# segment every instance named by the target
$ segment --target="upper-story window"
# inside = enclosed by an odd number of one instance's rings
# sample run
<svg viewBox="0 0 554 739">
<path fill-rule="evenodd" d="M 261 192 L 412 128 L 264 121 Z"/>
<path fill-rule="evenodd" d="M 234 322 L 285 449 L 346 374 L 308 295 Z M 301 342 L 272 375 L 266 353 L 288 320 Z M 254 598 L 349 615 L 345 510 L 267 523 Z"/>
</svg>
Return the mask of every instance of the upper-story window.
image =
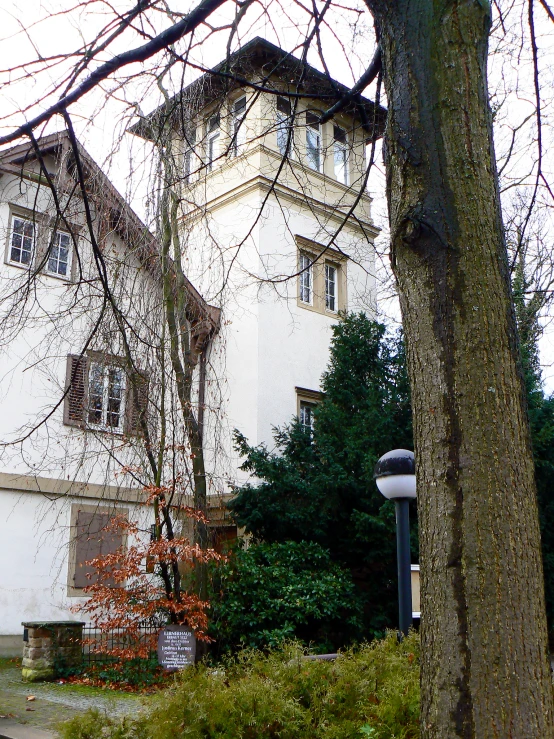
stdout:
<svg viewBox="0 0 554 739">
<path fill-rule="evenodd" d="M 141 436 L 143 431 L 143 423 L 147 421 L 149 381 L 145 372 L 126 371 L 124 358 L 95 351 L 88 355 L 71 355 L 67 356 L 66 377 L 66 389 L 64 399 L 64 424 L 90 430 Z"/>
<path fill-rule="evenodd" d="M 310 305 L 313 303 L 313 265 L 311 257 L 307 254 L 303 252 L 300 252 L 299 261 L 299 268 L 300 272 L 299 277 L 299 298 L 300 302 Z"/>
<path fill-rule="evenodd" d="M 309 432 L 313 432 L 316 408 L 323 398 L 323 393 L 305 388 L 296 386 L 297 408 L 297 414 L 300 424 L 304 431 Z"/>
<path fill-rule="evenodd" d="M 208 119 L 207 128 L 207 167 L 210 172 L 213 169 L 214 163 L 217 159 L 219 155 L 220 123 L 220 119 L 219 114 L 217 114 Z"/>
<path fill-rule="evenodd" d="M 297 235 L 298 250 L 298 283 L 297 306 L 329 316 L 335 316 L 341 311 L 346 310 L 347 264 L 347 257 L 340 251 L 330 247 L 318 244 L 302 237 Z"/>
<path fill-rule="evenodd" d="M 348 145 L 346 131 L 335 124 L 333 130 L 334 136 L 334 144 L 333 148 L 334 158 L 334 170 L 335 178 L 340 182 L 348 186 Z"/>
<path fill-rule="evenodd" d="M 233 104 L 232 119 L 232 127 L 231 136 L 232 134 L 231 150 L 233 156 L 238 156 L 246 140 L 246 131 L 244 122 L 246 113 L 246 97 L 241 97 Z"/>
<path fill-rule="evenodd" d="M 284 156 L 291 153 L 292 149 L 292 144 L 293 128 L 291 124 L 291 118 L 292 112 L 290 100 L 281 96 L 277 96 L 277 144 L 280 154 Z"/>
<path fill-rule="evenodd" d="M 304 401 L 300 401 L 299 408 L 299 418 L 300 424 L 304 431 L 308 432 L 313 430 L 314 413 L 315 404 Z"/>
<path fill-rule="evenodd" d="M 322 160 L 321 131 L 318 116 L 306 111 L 306 153 L 308 165 L 313 169 L 318 171 L 322 171 Z"/>
<path fill-rule="evenodd" d="M 6 263 L 29 269 L 43 270 L 44 274 L 70 280 L 73 246 L 70 233 L 60 230 L 51 231 L 45 214 L 38 213 L 36 216 L 29 211 L 29 217 L 17 212 L 11 214 L 11 223 L 6 255 Z"/>
<path fill-rule="evenodd" d="M 89 372 L 87 421 L 88 425 L 103 429 L 123 433 L 126 380 L 124 369 L 118 366 L 96 362 L 91 362 Z"/>
<path fill-rule="evenodd" d="M 10 241 L 9 260 L 11 263 L 29 267 L 33 260 L 35 245 L 35 224 L 29 220 L 14 216 L 12 220 L 12 225 Z"/>
<path fill-rule="evenodd" d="M 337 281 L 338 271 L 336 266 L 327 262 L 325 264 L 325 305 L 326 309 L 332 312 L 337 312 L 337 306 L 338 286 Z"/>
<path fill-rule="evenodd" d="M 47 272 L 51 274 L 66 278 L 70 276 L 71 264 L 71 241 L 70 234 L 62 231 L 54 231 L 52 238 L 52 242 L 49 249 L 46 267 Z"/>
<path fill-rule="evenodd" d="M 190 184 L 193 180 L 196 167 L 195 156 L 196 132 L 196 128 L 192 127 L 185 132 L 185 145 L 183 166 L 184 168 L 184 180 L 185 184 Z"/>
</svg>

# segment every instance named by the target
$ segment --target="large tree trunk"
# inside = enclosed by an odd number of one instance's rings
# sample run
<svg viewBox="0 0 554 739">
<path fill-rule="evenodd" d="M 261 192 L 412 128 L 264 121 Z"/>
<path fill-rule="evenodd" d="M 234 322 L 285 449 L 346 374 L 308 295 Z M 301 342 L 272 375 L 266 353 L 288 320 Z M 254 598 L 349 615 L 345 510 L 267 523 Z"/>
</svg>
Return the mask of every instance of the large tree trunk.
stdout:
<svg viewBox="0 0 554 739">
<path fill-rule="evenodd" d="M 379 26 L 389 110 L 386 157 L 393 269 L 397 278 L 407 345 L 413 405 L 422 573 L 422 737 L 437 739 L 548 739 L 554 736 L 552 686 L 548 660 L 541 556 L 533 468 L 499 200 L 486 81 L 487 38 L 491 20 L 486 0 L 443 1 L 433 0 L 367 0 Z"/>
</svg>

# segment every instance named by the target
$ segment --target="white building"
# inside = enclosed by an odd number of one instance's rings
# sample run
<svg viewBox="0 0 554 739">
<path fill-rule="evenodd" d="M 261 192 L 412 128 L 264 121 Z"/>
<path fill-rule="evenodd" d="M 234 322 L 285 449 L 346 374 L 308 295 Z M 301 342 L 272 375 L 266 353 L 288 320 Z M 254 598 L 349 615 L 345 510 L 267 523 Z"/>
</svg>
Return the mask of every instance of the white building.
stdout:
<svg viewBox="0 0 554 739">
<path fill-rule="evenodd" d="M 308 425 L 318 396 L 320 377 L 327 364 L 331 329 L 344 309 L 374 311 L 375 301 L 373 238 L 377 235 L 364 185 L 366 144 L 375 112 L 371 103 L 359 97 L 322 126 L 318 121 L 340 87 L 262 39 L 255 39 L 208 75 L 186 88 L 170 105 L 136 124 L 132 133 L 156 140 L 165 121 L 172 147 L 165 147 L 170 185 L 178 203 L 180 251 L 186 282 L 186 309 L 198 358 L 195 394 L 202 429 L 209 489 L 217 502 L 241 476 L 231 436 L 236 427 L 253 443 L 272 443 L 272 426 L 286 424 L 296 413 Z M 0 476 L 0 553 L 10 564 L 0 576 L 0 653 L 19 652 L 22 620 L 75 618 L 69 609 L 83 596 L 85 550 L 77 535 L 93 522 L 96 531 L 116 508 L 128 515 L 146 515 L 138 504 L 146 498 L 138 469 L 148 461 L 140 419 L 160 401 L 159 376 L 153 347 L 160 327 L 159 245 L 82 149 L 80 173 L 66 133 L 40 141 L 41 162 L 28 144 L 16 147 L 0 155 L 0 227 L 5 235 L 5 254 L 0 274 L 3 301 L 2 392 Z M 105 304 L 106 286 L 117 299 L 121 320 L 132 327 L 127 350 L 117 330 L 117 315 L 98 322 Z M 78 181 L 86 186 L 92 210 L 88 215 L 82 198 L 75 195 Z M 128 350 L 137 358 L 131 370 L 120 359 Z M 54 181 L 60 202 L 55 202 L 47 179 Z M 214 525 L 224 525 L 220 509 L 214 515 Z M 160 427 L 148 421 L 153 439 Z"/>
</svg>

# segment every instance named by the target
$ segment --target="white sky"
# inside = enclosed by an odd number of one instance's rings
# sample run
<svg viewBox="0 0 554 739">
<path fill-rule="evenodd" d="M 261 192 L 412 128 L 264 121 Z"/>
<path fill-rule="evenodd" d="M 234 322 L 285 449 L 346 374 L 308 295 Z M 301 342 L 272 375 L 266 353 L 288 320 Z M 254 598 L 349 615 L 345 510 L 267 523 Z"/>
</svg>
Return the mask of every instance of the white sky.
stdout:
<svg viewBox="0 0 554 739">
<path fill-rule="evenodd" d="M 0 133 L 5 133 L 42 109 L 44 94 L 53 90 L 70 67 L 70 61 L 61 60 L 50 69 L 39 73 L 38 67 L 28 66 L 23 70 L 13 71 L 15 66 L 32 62 L 39 54 L 44 58 L 68 53 L 91 41 L 113 15 L 111 8 L 121 11 L 134 6 L 133 0 L 116 0 L 109 6 L 102 0 L 25 0 L 24 9 L 21 0 L 0 0 Z M 120 85 L 110 81 L 71 108 L 74 124 L 81 141 L 141 216 L 145 214 L 145 169 L 139 165 L 148 157 L 144 143 L 123 132 L 137 108 L 146 113 L 160 103 L 160 95 L 146 64 L 127 68 L 118 78 Z M 504 32 L 491 42 L 490 85 L 493 105 L 496 110 L 495 141 L 500 168 L 511 141 L 513 127 L 522 125 L 513 145 L 512 159 L 502 178 L 505 212 L 511 209 L 516 191 L 529 196 L 533 181 L 529 174 L 536 165 L 536 147 L 529 147 L 529 141 L 536 137 L 533 115 L 534 90 L 528 38 L 518 51 L 518 44 L 525 26 L 520 20 L 524 0 L 515 0 L 504 23 Z M 345 84 L 351 84 L 363 72 L 374 52 L 372 22 L 361 0 L 353 0 L 334 10 L 328 27 L 322 30 L 322 42 L 331 74 Z M 241 22 L 238 40 L 242 43 L 260 34 L 289 51 L 303 39 L 307 17 L 298 0 L 262 0 L 268 9 L 261 3 L 253 5 Z M 537 37 L 542 63 L 541 93 L 543 97 L 543 167 L 550 181 L 554 183 L 554 73 L 554 27 L 535 2 Z M 210 34 L 205 27 L 198 37 L 208 37 L 191 51 L 191 59 L 209 68 L 225 56 L 228 30 Z M 385 255 L 387 234 L 382 161 L 378 155 L 370 189 L 375 198 L 374 219 L 384 228 L 377 251 Z M 547 316 L 541 350 L 545 384 L 549 391 L 554 391 L 554 327 Z M 554 252 L 553 200 L 544 196 L 544 188 L 539 196 L 544 202 L 542 231 L 549 252 Z M 113 45 L 112 54 L 144 42 L 138 33 L 124 35 Z M 232 20 L 235 7 L 228 1 L 213 19 L 213 25 L 224 25 Z M 399 318 L 395 301 L 381 301 L 382 310 L 392 318 Z M 176 69 L 167 81 L 176 91 L 181 83 L 181 69 Z M 166 16 L 157 16 L 148 32 L 159 31 L 167 21 Z M 174 4 L 182 14 L 195 5 L 192 0 Z M 45 131 L 64 128 L 61 119 L 56 119 Z M 200 73 L 190 69 L 185 77 L 186 84 Z M 321 68 L 318 58 L 312 53 L 308 61 Z M 48 99 L 52 101 L 60 95 L 59 90 Z M 374 96 L 372 87 L 365 95 Z"/>
</svg>

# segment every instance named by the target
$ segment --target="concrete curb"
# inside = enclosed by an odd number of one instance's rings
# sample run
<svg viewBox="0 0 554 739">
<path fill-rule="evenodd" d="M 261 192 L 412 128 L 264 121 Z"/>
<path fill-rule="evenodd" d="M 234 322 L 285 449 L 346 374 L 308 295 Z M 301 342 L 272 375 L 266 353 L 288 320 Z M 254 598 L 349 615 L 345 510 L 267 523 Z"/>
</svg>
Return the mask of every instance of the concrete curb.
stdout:
<svg viewBox="0 0 554 739">
<path fill-rule="evenodd" d="M 55 734 L 48 731 L 27 725 L 21 724 L 12 719 L 0 719 L 0 739 L 55 739 Z"/>
</svg>

